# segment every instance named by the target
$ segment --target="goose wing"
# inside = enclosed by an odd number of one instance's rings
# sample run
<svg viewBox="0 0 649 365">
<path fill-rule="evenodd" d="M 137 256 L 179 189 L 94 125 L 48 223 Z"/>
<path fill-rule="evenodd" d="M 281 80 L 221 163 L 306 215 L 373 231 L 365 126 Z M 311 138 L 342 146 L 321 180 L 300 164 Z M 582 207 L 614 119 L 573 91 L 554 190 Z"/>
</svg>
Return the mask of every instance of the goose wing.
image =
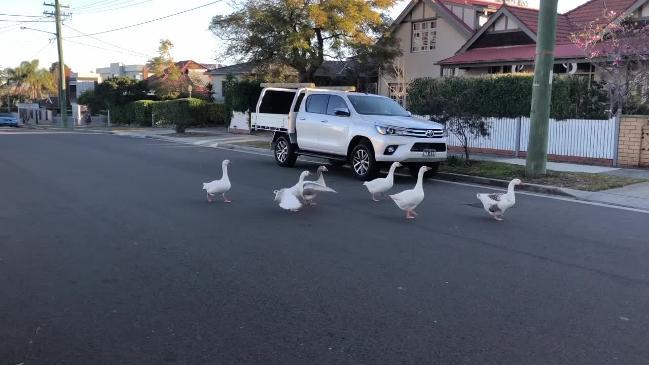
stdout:
<svg viewBox="0 0 649 365">
<path fill-rule="evenodd" d="M 299 201 L 295 195 L 289 192 L 285 191 L 284 190 L 281 194 L 279 205 L 282 208 L 286 210 L 297 210 L 301 208 L 303 204 Z"/>
<path fill-rule="evenodd" d="M 317 192 L 331 192 L 336 193 L 336 191 L 324 185 L 317 182 L 311 181 L 305 181 L 302 183 L 302 187 L 303 195 L 312 195 L 316 193 Z"/>
</svg>

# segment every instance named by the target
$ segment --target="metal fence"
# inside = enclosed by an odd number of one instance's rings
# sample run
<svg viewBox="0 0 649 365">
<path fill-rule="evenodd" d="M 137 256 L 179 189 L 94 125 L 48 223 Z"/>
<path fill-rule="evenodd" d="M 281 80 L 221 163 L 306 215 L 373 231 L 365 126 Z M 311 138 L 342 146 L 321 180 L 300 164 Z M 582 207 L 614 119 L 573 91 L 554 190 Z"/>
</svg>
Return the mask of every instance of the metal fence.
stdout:
<svg viewBox="0 0 649 365">
<path fill-rule="evenodd" d="M 550 119 L 549 129 L 548 153 L 552 155 L 604 159 L 614 159 L 616 146 L 616 123 L 614 118 L 606 120 L 584 120 L 580 119 L 558 120 Z M 518 151 L 523 152 L 527 151 L 527 147 L 530 128 L 530 119 L 526 117 L 519 118 L 487 118 L 486 120 L 490 127 L 490 135 L 486 137 L 479 137 L 469 141 L 470 148 L 498 151 L 511 151 L 512 155 L 516 155 Z M 449 146 L 462 146 L 458 138 L 451 133 L 448 139 Z M 417 118 L 428 119 L 425 115 Z"/>
</svg>

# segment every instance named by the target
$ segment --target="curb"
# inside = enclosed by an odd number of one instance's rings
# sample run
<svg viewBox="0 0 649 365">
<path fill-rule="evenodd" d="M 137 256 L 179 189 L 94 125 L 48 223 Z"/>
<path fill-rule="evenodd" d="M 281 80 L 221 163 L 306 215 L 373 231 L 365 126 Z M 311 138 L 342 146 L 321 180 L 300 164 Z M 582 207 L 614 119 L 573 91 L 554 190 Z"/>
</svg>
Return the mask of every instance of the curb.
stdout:
<svg viewBox="0 0 649 365">
<path fill-rule="evenodd" d="M 509 181 L 498 179 L 475 176 L 443 172 L 437 172 L 434 177 L 443 180 L 461 182 L 465 182 L 496 186 L 502 188 L 507 188 Z M 517 187 L 517 189 L 531 192 L 552 195 L 556 195 L 573 198 L 577 198 L 578 197 L 559 187 L 534 184 L 529 184 L 523 183 Z"/>
</svg>

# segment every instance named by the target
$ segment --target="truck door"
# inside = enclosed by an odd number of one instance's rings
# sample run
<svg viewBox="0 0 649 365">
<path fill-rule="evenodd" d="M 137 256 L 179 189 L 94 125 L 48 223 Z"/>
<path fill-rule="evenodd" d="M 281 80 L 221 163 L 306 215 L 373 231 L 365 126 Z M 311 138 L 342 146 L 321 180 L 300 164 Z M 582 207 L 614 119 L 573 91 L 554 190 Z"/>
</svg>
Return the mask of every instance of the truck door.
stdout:
<svg viewBox="0 0 649 365">
<path fill-rule="evenodd" d="M 325 118 L 326 122 L 323 127 L 320 138 L 327 152 L 340 155 L 345 155 L 347 151 L 347 141 L 351 120 L 350 110 L 344 98 L 338 95 L 330 95 L 329 98 Z"/>
<path fill-rule="evenodd" d="M 322 138 L 325 132 L 327 122 L 327 117 L 326 112 L 329 98 L 329 94 L 323 94 L 311 93 L 306 96 L 303 109 L 301 108 L 297 116 L 296 128 L 298 145 L 300 149 L 321 152 L 328 152 Z"/>
</svg>

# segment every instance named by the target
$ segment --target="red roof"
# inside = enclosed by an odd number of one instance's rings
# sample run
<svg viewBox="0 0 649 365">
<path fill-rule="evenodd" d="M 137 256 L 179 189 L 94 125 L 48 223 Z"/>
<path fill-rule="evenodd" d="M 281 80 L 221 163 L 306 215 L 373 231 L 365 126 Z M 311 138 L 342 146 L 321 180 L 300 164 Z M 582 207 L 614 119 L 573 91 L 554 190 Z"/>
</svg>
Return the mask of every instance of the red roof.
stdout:
<svg viewBox="0 0 649 365">
<path fill-rule="evenodd" d="M 592 0 L 570 11 L 565 14 L 573 25 L 578 27 L 583 25 L 583 24 L 603 17 L 606 12 L 614 12 L 618 15 L 620 15 L 631 7 L 637 0 Z"/>
<path fill-rule="evenodd" d="M 449 3 L 461 5 L 468 5 L 485 6 L 498 8 L 502 5 L 502 1 L 492 0 L 494 1 L 488 0 L 441 0 L 439 1 L 445 4 Z"/>
<path fill-rule="evenodd" d="M 482 48 L 476 48 L 443 60 L 436 63 L 442 65 L 459 65 L 488 63 L 511 62 L 532 61 L 535 59 L 536 51 L 536 45 L 521 45 L 517 46 L 494 47 Z M 584 58 L 584 51 L 574 44 L 560 44 L 556 45 L 554 54 L 556 59 Z"/>
<path fill-rule="evenodd" d="M 538 21 L 539 11 L 535 9 L 525 8 L 506 5 L 505 7 L 528 28 L 536 35 L 538 32 Z M 573 28 L 567 16 L 559 14 L 557 20 L 556 39 L 557 43 L 570 43 L 570 35 L 573 31 Z"/>
</svg>

